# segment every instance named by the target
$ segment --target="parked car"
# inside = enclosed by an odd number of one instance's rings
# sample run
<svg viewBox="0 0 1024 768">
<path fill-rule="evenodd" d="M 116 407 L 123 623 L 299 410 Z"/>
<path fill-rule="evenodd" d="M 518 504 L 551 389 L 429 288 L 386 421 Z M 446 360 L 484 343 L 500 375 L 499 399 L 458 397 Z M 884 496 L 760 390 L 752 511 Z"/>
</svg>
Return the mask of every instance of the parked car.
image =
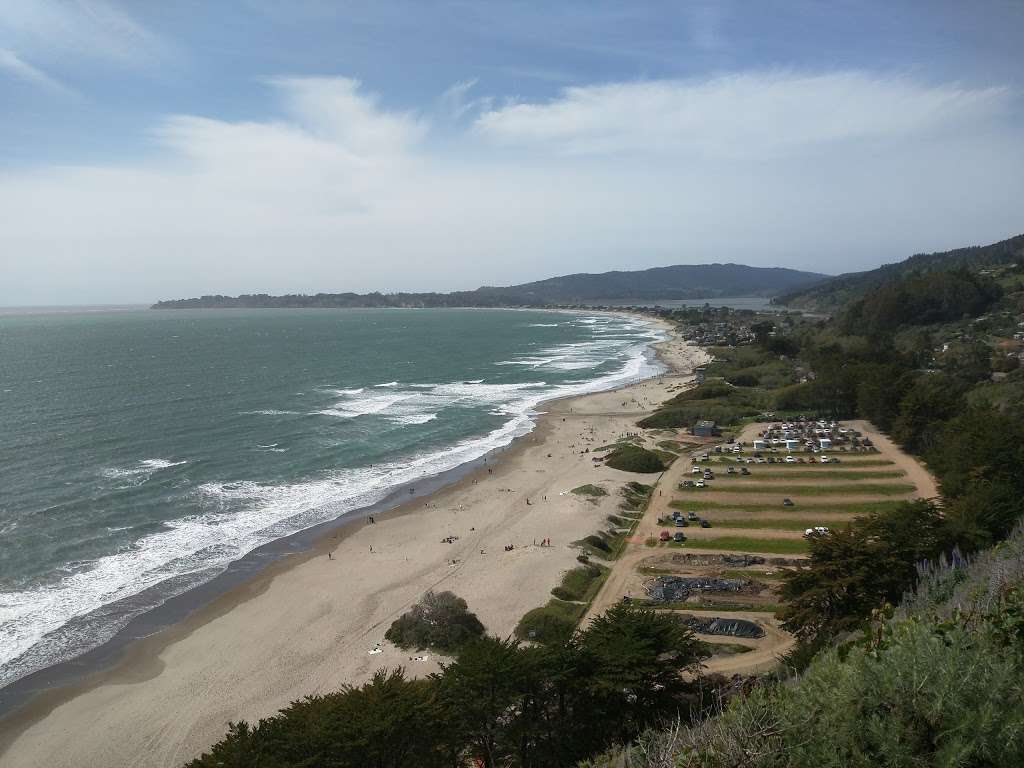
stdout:
<svg viewBox="0 0 1024 768">
<path fill-rule="evenodd" d="M 736 470 L 735 467 L 730 466 L 727 470 L 727 474 L 736 474 Z"/>
<path fill-rule="evenodd" d="M 675 521 L 675 526 L 678 527 L 687 527 L 687 524 L 686 520 L 679 518 L 678 517 Z"/>
<path fill-rule="evenodd" d="M 751 474 L 749 470 L 745 467 L 741 467 L 740 471 L 742 475 L 748 476 Z"/>
<path fill-rule="evenodd" d="M 691 511 L 687 513 L 687 519 L 691 521 L 696 521 L 700 519 L 696 514 L 695 512 Z"/>
<path fill-rule="evenodd" d="M 805 530 L 804 536 L 808 538 L 815 536 L 825 535 L 828 534 L 829 530 L 827 527 L 821 526 L 814 526 L 816 527 L 809 528 Z"/>
<path fill-rule="evenodd" d="M 691 474 L 700 474 L 702 470 L 700 466 L 698 465 L 694 465 L 691 471 Z"/>
<path fill-rule="evenodd" d="M 783 505 L 789 507 L 790 507 L 794 506 L 794 502 L 789 498 L 784 498 L 783 501 Z"/>
<path fill-rule="evenodd" d="M 673 541 L 681 543 L 686 540 L 686 535 L 681 532 L 676 532 L 673 537 Z"/>
<path fill-rule="evenodd" d="M 710 528 L 712 527 L 710 522 L 706 519 L 701 519 L 700 522 L 700 527 L 703 528 Z"/>
<path fill-rule="evenodd" d="M 667 530 L 662 530 L 659 535 L 660 541 L 665 542 L 669 541 L 671 538 L 671 533 Z"/>
<path fill-rule="evenodd" d="M 705 482 L 702 480 L 698 480 L 693 484 L 698 488 L 705 488 L 706 486 Z"/>
<path fill-rule="evenodd" d="M 790 455 L 785 458 L 785 462 L 788 463 L 792 464 L 793 463 L 797 463 L 797 459 L 794 457 Z"/>
<path fill-rule="evenodd" d="M 694 481 L 690 480 L 684 480 L 680 485 L 681 488 L 691 488 L 695 486 Z"/>
</svg>

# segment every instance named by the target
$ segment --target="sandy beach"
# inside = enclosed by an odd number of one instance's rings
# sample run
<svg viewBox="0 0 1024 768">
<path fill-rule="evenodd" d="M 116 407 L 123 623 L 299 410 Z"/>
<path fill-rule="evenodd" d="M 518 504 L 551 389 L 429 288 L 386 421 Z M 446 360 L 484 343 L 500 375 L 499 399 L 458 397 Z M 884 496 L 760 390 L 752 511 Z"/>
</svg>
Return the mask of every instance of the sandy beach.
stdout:
<svg viewBox="0 0 1024 768">
<path fill-rule="evenodd" d="M 563 572 L 574 566 L 577 549 L 571 544 L 600 528 L 619 502 L 618 491 L 626 481 L 652 479 L 607 468 L 587 452 L 634 430 L 637 419 L 691 380 L 692 369 L 708 360 L 705 351 L 673 339 L 659 345 L 659 355 L 674 371 L 624 388 L 546 404 L 533 432 L 517 441 L 482 468 L 434 494 L 375 517 L 376 523 L 360 520 L 319 541 L 311 552 L 283 559 L 243 587 L 226 594 L 181 623 L 131 646 L 115 666 L 80 684 L 41 695 L 0 723 L 0 762 L 11 767 L 48 766 L 55 767 L 180 766 L 222 737 L 229 722 L 263 718 L 301 697 L 364 682 L 380 667 L 405 666 L 412 675 L 436 671 L 437 657 L 415 658 L 383 641 L 387 626 L 428 590 L 450 590 L 463 597 L 493 635 L 508 636 L 524 612 L 545 603 Z M 588 482 L 604 487 L 610 494 L 594 503 L 569 491 Z"/>
</svg>

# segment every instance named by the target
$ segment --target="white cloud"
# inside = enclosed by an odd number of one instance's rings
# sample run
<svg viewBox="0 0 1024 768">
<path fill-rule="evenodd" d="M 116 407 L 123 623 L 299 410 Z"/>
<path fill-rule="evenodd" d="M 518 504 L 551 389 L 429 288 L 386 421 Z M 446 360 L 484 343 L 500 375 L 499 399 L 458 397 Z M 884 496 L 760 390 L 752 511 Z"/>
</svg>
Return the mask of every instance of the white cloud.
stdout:
<svg viewBox="0 0 1024 768">
<path fill-rule="evenodd" d="M 74 95 L 74 92 L 59 81 L 41 70 L 25 61 L 14 52 L 6 49 L 0 49 L 0 70 L 5 71 L 26 82 L 54 93 L 66 96 Z"/>
<path fill-rule="evenodd" d="M 292 115 L 301 126 L 315 135 L 333 143 L 357 156 L 384 156 L 406 151 L 418 142 L 427 130 L 427 125 L 411 113 L 386 112 L 379 108 L 377 97 L 359 92 L 360 84 L 357 80 L 337 77 L 333 78 L 273 78 L 268 81 L 280 90 Z"/>
<path fill-rule="evenodd" d="M 18 50 L 32 50 L 39 56 L 81 55 L 125 63 L 142 63 L 169 58 L 172 54 L 170 45 L 115 4 L 101 0 L 19 0 L 0 4 L 0 42 Z"/>
<path fill-rule="evenodd" d="M 483 136 L 505 145 L 580 154 L 627 152 L 662 153 L 716 153 L 726 155 L 751 155 L 798 150 L 817 143 L 918 135 L 965 122 L 985 121 L 1014 95 L 1004 88 L 969 89 L 951 84 L 928 86 L 903 78 L 879 78 L 858 71 L 831 74 L 743 73 L 702 80 L 632 82 L 568 88 L 549 103 L 515 104 L 480 115 L 476 127 Z"/>
<path fill-rule="evenodd" d="M 154 133 L 163 152 L 157 161 L 92 167 L 54 167 L 0 174 L 0 304 L 142 301 L 211 292 L 451 289 L 506 283 L 572 272 L 715 261 L 784 265 L 839 272 L 927 250 L 998 239 L 1019 230 L 1024 181 L 1024 148 L 1019 123 L 1002 115 L 1012 96 L 1001 89 L 973 90 L 851 75 L 786 76 L 774 89 L 762 74 L 695 82 L 626 83 L 572 90 L 555 102 L 493 110 L 471 128 L 434 142 L 437 125 L 421 115 L 391 110 L 353 81 L 341 78 L 286 78 L 270 81 L 282 107 L 280 118 L 243 122 L 188 115 L 168 117 Z M 758 114 L 756 126 L 731 124 Z M 494 146 L 495 139 L 530 152 Z"/>
</svg>

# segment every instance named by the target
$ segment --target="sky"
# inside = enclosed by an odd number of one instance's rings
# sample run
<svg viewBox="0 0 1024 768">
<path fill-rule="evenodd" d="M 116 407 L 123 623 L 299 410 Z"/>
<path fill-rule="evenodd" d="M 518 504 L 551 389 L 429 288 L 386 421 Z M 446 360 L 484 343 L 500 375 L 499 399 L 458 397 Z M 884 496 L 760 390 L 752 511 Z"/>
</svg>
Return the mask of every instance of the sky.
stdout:
<svg viewBox="0 0 1024 768">
<path fill-rule="evenodd" d="M 789 267 L 833 274 L 870 268 L 918 253 L 997 241 L 1024 231 L 1024 3 L 1018 0 L 661 2 L 529 2 L 194 0 L 0 0 L 0 306 L 139 303 L 206 294 L 455 290 L 516 283 L 568 273 L 720 262 Z"/>
</svg>

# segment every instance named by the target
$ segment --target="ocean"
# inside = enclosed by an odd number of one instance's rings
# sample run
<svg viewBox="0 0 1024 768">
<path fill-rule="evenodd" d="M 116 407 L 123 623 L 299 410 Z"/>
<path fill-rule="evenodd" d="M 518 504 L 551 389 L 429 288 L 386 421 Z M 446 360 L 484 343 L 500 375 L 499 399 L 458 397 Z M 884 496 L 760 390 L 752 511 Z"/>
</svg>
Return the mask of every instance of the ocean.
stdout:
<svg viewBox="0 0 1024 768">
<path fill-rule="evenodd" d="M 540 404 L 548 399 L 608 388 L 661 371 L 649 348 L 662 334 L 648 322 L 623 316 L 515 310 L 231 310 L 159 311 L 123 310 L 0 313 L 0 687 L 91 650 L 111 638 L 131 620 L 213 579 L 253 550 L 382 501 L 399 488 L 464 465 L 528 432 Z"/>
</svg>

